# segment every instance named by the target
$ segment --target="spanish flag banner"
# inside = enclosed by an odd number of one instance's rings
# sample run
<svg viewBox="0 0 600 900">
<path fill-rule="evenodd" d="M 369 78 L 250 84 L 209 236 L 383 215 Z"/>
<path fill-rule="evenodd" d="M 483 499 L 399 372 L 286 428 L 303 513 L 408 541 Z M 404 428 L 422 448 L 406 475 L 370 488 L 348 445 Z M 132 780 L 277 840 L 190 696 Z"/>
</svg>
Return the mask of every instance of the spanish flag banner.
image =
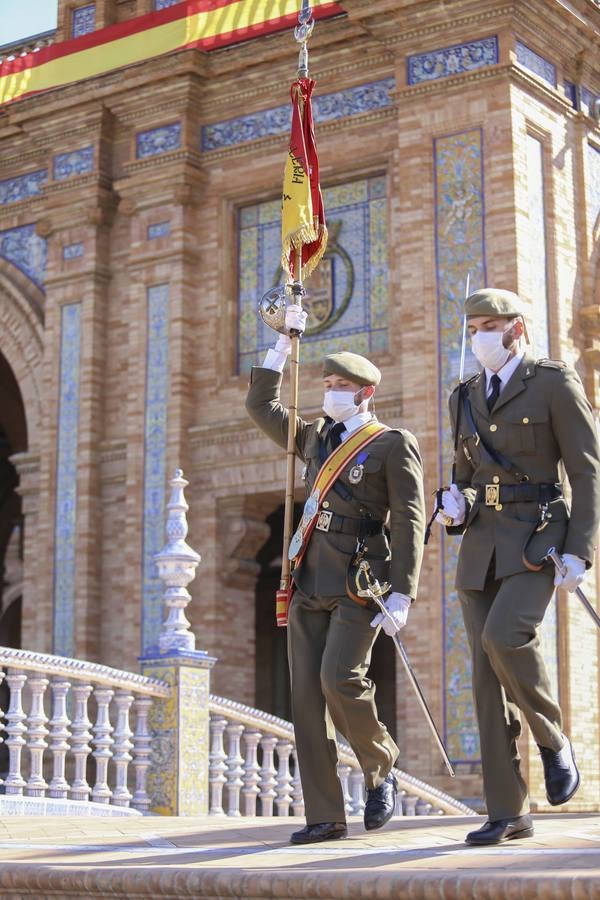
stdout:
<svg viewBox="0 0 600 900">
<path fill-rule="evenodd" d="M 319 169 L 312 114 L 311 97 L 315 82 L 308 78 L 300 78 L 291 87 L 292 105 L 292 120 L 290 144 L 285 166 L 282 201 L 282 267 L 292 279 L 297 276 L 295 250 L 302 247 L 302 276 L 307 277 L 316 268 L 325 251 L 327 244 L 327 232 L 323 202 L 319 180 Z"/>
<path fill-rule="evenodd" d="M 3 61 L 0 65 L 0 105 L 44 91 L 108 73 L 120 68 L 142 62 L 149 58 L 189 48 L 210 51 L 294 26 L 303 0 L 183 0 L 172 6 L 91 32 L 80 37 L 53 45 L 25 55 Z M 315 19 L 342 14 L 342 8 L 333 0 L 311 0 Z"/>
</svg>

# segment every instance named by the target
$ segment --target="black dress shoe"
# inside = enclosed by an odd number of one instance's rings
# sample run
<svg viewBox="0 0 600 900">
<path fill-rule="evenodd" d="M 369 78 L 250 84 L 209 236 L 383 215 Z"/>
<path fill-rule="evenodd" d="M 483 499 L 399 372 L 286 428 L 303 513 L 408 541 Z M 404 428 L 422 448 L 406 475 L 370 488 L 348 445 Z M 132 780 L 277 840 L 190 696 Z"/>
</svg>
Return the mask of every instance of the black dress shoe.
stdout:
<svg viewBox="0 0 600 900">
<path fill-rule="evenodd" d="M 390 772 L 382 783 L 376 788 L 367 790 L 367 799 L 364 812 L 364 825 L 367 830 L 373 830 L 381 827 L 388 822 L 394 813 L 396 803 L 397 787 L 397 783 L 394 775 Z"/>
<path fill-rule="evenodd" d="M 524 815 L 519 817 L 488 821 L 479 829 L 468 834 L 465 839 L 465 843 L 475 846 L 481 846 L 501 843 L 510 840 L 534 836 L 533 823 L 530 815 Z"/>
<path fill-rule="evenodd" d="M 547 798 L 549 803 L 554 806 L 566 803 L 575 793 L 579 786 L 580 778 L 574 757 L 572 746 L 568 738 L 563 735 L 565 742 L 563 748 L 558 752 L 538 745 L 543 763 Z"/>
<path fill-rule="evenodd" d="M 342 839 L 347 837 L 347 828 L 345 823 L 337 823 L 320 823 L 306 826 L 299 831 L 292 833 L 290 842 L 294 844 L 305 844 L 321 842 L 332 840 Z"/>
</svg>

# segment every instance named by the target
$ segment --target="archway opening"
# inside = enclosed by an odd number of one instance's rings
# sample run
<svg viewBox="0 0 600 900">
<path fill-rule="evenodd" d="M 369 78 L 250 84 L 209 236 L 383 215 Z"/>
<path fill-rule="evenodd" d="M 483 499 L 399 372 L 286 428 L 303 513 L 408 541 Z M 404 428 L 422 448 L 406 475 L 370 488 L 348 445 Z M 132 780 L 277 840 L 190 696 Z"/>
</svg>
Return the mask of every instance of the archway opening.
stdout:
<svg viewBox="0 0 600 900">
<path fill-rule="evenodd" d="M 21 499 L 16 489 L 19 481 L 17 471 L 10 458 L 13 454 L 27 450 L 27 429 L 24 405 L 19 387 L 11 368 L 4 356 L 0 352 L 0 644 L 6 646 L 21 647 L 21 593 L 23 550 L 23 521 Z"/>
</svg>

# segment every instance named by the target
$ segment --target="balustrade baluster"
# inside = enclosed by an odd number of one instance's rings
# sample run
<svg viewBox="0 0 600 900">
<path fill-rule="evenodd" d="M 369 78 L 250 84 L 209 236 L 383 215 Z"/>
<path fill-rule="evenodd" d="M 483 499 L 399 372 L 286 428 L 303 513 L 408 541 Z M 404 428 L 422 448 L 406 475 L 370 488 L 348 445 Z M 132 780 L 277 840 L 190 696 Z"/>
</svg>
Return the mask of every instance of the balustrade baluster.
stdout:
<svg viewBox="0 0 600 900">
<path fill-rule="evenodd" d="M 256 816 L 256 804 L 259 791 L 258 782 L 259 784 L 258 745 L 261 738 L 261 732 L 254 730 L 246 730 L 243 735 L 245 747 L 245 757 L 242 794 L 242 815 L 247 816 Z"/>
<path fill-rule="evenodd" d="M 97 704 L 97 713 L 96 722 L 92 729 L 95 736 L 92 743 L 95 748 L 92 754 L 96 760 L 96 782 L 92 790 L 92 801 L 109 804 L 112 793 L 107 782 L 107 773 L 108 763 L 112 755 L 111 748 L 114 742 L 111 736 L 113 729 L 110 723 L 109 714 L 109 705 L 114 693 L 112 689 L 95 686 L 94 694 Z"/>
<path fill-rule="evenodd" d="M 31 703 L 27 720 L 27 733 L 26 740 L 30 758 L 29 777 L 25 786 L 25 794 L 29 797 L 43 797 L 48 786 L 42 773 L 44 764 L 44 751 L 49 747 L 45 739 L 48 732 L 46 725 L 48 717 L 44 711 L 44 695 L 49 682 L 45 676 L 34 672 L 29 678 L 27 682 L 31 691 Z"/>
<path fill-rule="evenodd" d="M 59 677 L 54 677 L 51 684 L 52 698 L 52 717 L 49 723 L 50 729 L 49 744 L 53 760 L 53 774 L 48 791 L 48 796 L 54 798 L 67 798 L 69 787 L 65 777 L 65 766 L 66 754 L 69 749 L 69 742 L 70 732 L 68 727 L 70 723 L 66 709 L 66 697 L 70 686 L 70 682 Z"/>
<path fill-rule="evenodd" d="M 6 715 L 6 731 L 8 736 L 5 742 L 9 749 L 9 772 L 5 782 L 5 788 L 6 794 L 15 795 L 22 795 L 25 781 L 21 774 L 21 759 L 22 749 L 25 744 L 23 736 L 27 729 L 24 723 L 26 718 L 22 704 L 22 696 L 23 688 L 27 680 L 27 675 L 19 670 L 8 667 L 6 679 L 10 692 L 10 699 L 9 708 Z"/>
<path fill-rule="evenodd" d="M 302 787 L 296 749 L 297 748 L 293 747 L 292 756 L 294 772 L 292 780 L 292 810 L 294 816 L 304 816 L 305 810 Z"/>
<path fill-rule="evenodd" d="M 276 790 L 276 807 L 278 816 L 289 816 L 290 808 L 292 800 L 292 781 L 289 764 L 290 756 L 293 746 L 291 742 L 283 739 L 278 741 L 276 747 L 278 758 L 278 764 Z"/>
<path fill-rule="evenodd" d="M 117 708 L 117 723 L 114 731 L 113 762 L 115 769 L 115 784 L 112 797 L 112 805 L 129 807 L 132 797 L 127 785 L 128 766 L 132 759 L 130 752 L 133 746 L 131 739 L 132 733 L 129 722 L 129 712 L 134 699 L 133 695 L 123 689 L 117 689 L 114 701 Z"/>
<path fill-rule="evenodd" d="M 92 724 L 88 717 L 88 700 L 93 688 L 91 684 L 83 682 L 74 682 L 72 688 L 75 699 L 75 715 L 72 725 L 71 751 L 75 760 L 74 778 L 71 788 L 71 799 L 81 801 L 88 801 L 91 789 L 86 777 L 87 756 L 92 752 L 91 746 L 92 736 L 90 730 Z"/>
<path fill-rule="evenodd" d="M 277 795 L 275 790 L 277 770 L 274 765 L 274 752 L 277 742 L 277 738 L 266 733 L 261 740 L 260 744 L 262 751 L 262 766 L 259 773 L 260 777 L 260 791 L 259 796 L 261 803 L 261 815 L 270 817 L 273 816 L 273 801 Z"/>
<path fill-rule="evenodd" d="M 363 815 L 365 806 L 365 793 L 364 776 L 362 770 L 357 768 L 353 768 L 350 773 L 349 779 L 350 783 L 350 792 L 352 800 L 352 814 L 357 815 Z"/>
<path fill-rule="evenodd" d="M 224 815 L 223 802 L 223 790 L 226 780 L 225 773 L 227 769 L 226 761 L 227 755 L 224 749 L 224 733 L 227 723 L 226 718 L 214 716 L 210 718 L 210 727 L 211 747 L 209 755 L 209 784 L 210 802 L 209 815 Z"/>
<path fill-rule="evenodd" d="M 394 815 L 399 816 L 404 816 L 404 800 L 406 796 L 406 790 L 398 790 L 396 798 L 396 802 Z"/>
<path fill-rule="evenodd" d="M 0 706 L 0 729 L 3 725 L 4 712 Z M 0 669 L 0 685 L 4 678 L 4 673 L 2 669 Z M 4 740 L 0 733 L 0 745 Z M 3 779 L 0 778 L 0 785 L 4 783 Z"/>
<path fill-rule="evenodd" d="M 432 809 L 432 804 L 428 802 L 421 798 L 418 798 L 416 803 L 415 812 L 417 816 L 428 816 Z"/>
<path fill-rule="evenodd" d="M 150 805 L 150 799 L 146 790 L 147 774 L 150 766 L 151 750 L 151 736 L 148 719 L 153 698 L 145 696 L 137 696 L 134 701 L 134 709 L 136 717 L 135 731 L 133 738 L 133 766 L 135 773 L 135 788 L 131 803 L 132 807 L 144 813 L 148 812 Z"/>
<path fill-rule="evenodd" d="M 349 777 L 351 770 L 351 766 L 339 763 L 337 767 L 338 776 L 341 784 L 346 814 L 351 814 L 352 810 L 352 799 L 349 790 Z"/>
<path fill-rule="evenodd" d="M 240 791 L 243 785 L 242 776 L 244 772 L 242 765 L 244 761 L 240 751 L 240 742 L 244 726 L 240 724 L 230 723 L 225 727 L 229 742 L 228 747 L 229 753 L 226 761 L 227 771 L 226 793 L 227 797 L 227 816 L 240 816 L 240 811 L 239 807 Z"/>
<path fill-rule="evenodd" d="M 403 798 L 403 814 L 406 816 L 416 816 L 416 809 L 417 797 L 413 795 L 405 795 Z"/>
</svg>

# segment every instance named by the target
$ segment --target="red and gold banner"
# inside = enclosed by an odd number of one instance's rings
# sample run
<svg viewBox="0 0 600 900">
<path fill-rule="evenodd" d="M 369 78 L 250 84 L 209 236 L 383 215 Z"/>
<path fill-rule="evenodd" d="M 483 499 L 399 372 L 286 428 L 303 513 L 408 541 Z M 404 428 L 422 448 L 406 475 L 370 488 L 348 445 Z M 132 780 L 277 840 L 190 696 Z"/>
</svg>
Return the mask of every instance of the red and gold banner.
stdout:
<svg viewBox="0 0 600 900">
<path fill-rule="evenodd" d="M 301 78 L 291 86 L 292 118 L 290 145 L 285 167 L 282 200 L 282 266 L 291 278 L 296 277 L 296 249 L 302 248 L 302 273 L 305 278 L 313 271 L 324 254 L 327 244 L 327 232 L 322 194 L 320 189 L 319 170 L 312 113 L 311 97 L 315 82 L 308 78 Z"/>
<path fill-rule="evenodd" d="M 292 27 L 296 24 L 302 0 L 185 0 L 164 9 L 98 30 L 74 39 L 56 44 L 0 64 L 0 105 L 39 92 L 97 76 L 164 54 L 188 48 L 195 48 L 208 51 Z M 341 7 L 331 0 L 311 0 L 314 18 L 322 18 L 343 13 Z"/>
</svg>

